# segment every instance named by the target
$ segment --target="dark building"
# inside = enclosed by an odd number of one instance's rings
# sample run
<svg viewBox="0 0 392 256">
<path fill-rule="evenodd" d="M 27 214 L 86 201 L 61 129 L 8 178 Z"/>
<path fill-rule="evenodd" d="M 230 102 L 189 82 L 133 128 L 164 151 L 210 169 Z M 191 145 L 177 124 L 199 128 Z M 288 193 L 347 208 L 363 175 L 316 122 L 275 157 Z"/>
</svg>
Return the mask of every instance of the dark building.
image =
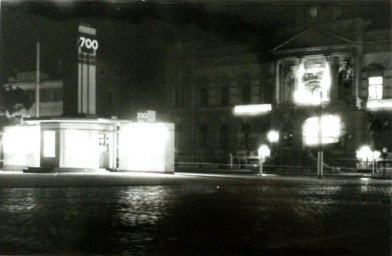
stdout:
<svg viewBox="0 0 392 256">
<path fill-rule="evenodd" d="M 254 155 L 261 143 L 268 143 L 267 132 L 275 129 L 279 134 L 279 143 L 271 144 L 276 164 L 308 165 L 314 162 L 313 151 L 317 149 L 317 134 L 310 118 L 320 116 L 320 98 L 322 97 L 324 115 L 328 115 L 329 124 L 323 125 L 324 134 L 323 139 L 329 142 L 325 145 L 326 159 L 334 166 L 354 167 L 356 160 L 355 152 L 363 145 L 369 145 L 375 150 L 380 150 L 385 147 L 392 151 L 391 114 L 392 105 L 391 60 L 391 27 L 379 29 L 369 26 L 370 22 L 358 18 L 346 19 L 336 19 L 339 15 L 338 9 L 310 7 L 308 12 L 298 13 L 296 24 L 276 31 L 270 41 L 275 45 L 260 50 L 258 43 L 215 48 L 209 47 L 172 47 L 167 64 L 167 85 L 171 90 L 172 108 L 171 114 L 176 126 L 176 143 L 177 161 L 191 161 L 227 163 L 229 153 L 239 157 L 245 153 L 249 156 Z M 253 116 L 233 114 L 233 108 L 238 105 L 252 105 L 255 104 L 272 104 L 272 110 L 268 113 Z"/>
</svg>

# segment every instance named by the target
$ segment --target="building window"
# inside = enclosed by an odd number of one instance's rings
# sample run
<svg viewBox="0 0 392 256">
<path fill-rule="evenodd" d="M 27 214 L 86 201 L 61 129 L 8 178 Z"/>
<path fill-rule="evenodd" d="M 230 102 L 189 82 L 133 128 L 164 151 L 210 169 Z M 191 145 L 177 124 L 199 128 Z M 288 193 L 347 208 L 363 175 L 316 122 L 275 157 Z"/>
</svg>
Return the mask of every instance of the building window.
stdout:
<svg viewBox="0 0 392 256">
<path fill-rule="evenodd" d="M 219 146 L 222 150 L 223 149 L 227 150 L 229 145 L 228 134 L 229 136 L 228 126 L 227 124 L 223 124 L 220 126 L 219 137 Z"/>
<path fill-rule="evenodd" d="M 247 74 L 242 74 L 238 81 L 238 84 L 241 91 L 241 100 L 242 104 L 249 104 L 251 101 L 251 82 Z"/>
<path fill-rule="evenodd" d="M 372 77 L 369 77 L 368 80 L 369 84 L 368 91 L 368 99 L 371 100 L 377 100 L 382 99 L 383 93 L 383 77 L 381 76 L 376 76 Z"/>
<path fill-rule="evenodd" d="M 222 87 L 221 88 L 221 106 L 228 106 L 229 102 L 229 88 L 226 86 Z"/>
<path fill-rule="evenodd" d="M 208 89 L 205 87 L 204 87 L 200 89 L 200 105 L 203 106 L 207 106 L 208 104 Z"/>
<path fill-rule="evenodd" d="M 207 138 L 208 128 L 206 124 L 204 124 L 200 126 L 199 131 L 199 147 L 201 148 L 205 148 L 207 145 Z"/>
<path fill-rule="evenodd" d="M 242 149 L 247 149 L 249 145 L 249 139 L 250 129 L 250 125 L 246 123 L 242 124 L 241 128 L 240 141 L 240 145 Z"/>
<path fill-rule="evenodd" d="M 61 102 L 63 99 L 63 89 L 61 88 L 56 88 L 55 90 L 54 101 L 57 102 Z"/>
</svg>

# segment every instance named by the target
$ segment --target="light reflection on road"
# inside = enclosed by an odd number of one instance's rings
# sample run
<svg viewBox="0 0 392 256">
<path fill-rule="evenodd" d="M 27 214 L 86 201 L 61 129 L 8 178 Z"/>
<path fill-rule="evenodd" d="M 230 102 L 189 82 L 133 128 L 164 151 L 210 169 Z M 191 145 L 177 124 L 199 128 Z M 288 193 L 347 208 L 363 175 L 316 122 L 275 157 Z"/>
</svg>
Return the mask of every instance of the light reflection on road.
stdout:
<svg viewBox="0 0 392 256">
<path fill-rule="evenodd" d="M 354 182 L 310 182 L 306 179 L 293 182 L 257 177 L 242 179 L 220 179 L 210 176 L 197 182 L 193 179 L 177 185 L 157 186 L 46 188 L 0 188 L 0 254 L 94 254 L 127 255 L 142 254 L 146 255 L 221 254 L 229 254 L 235 252 L 246 254 L 264 254 L 270 248 L 280 248 L 294 246 L 296 250 L 310 251 L 328 248 L 337 254 L 342 252 L 355 255 L 388 255 L 391 236 L 391 204 L 382 200 L 392 196 L 392 188 L 387 184 L 377 184 L 364 180 Z M 358 233 L 366 227 L 371 227 L 376 233 Z M 317 242 L 313 239 L 327 237 L 329 241 Z"/>
</svg>

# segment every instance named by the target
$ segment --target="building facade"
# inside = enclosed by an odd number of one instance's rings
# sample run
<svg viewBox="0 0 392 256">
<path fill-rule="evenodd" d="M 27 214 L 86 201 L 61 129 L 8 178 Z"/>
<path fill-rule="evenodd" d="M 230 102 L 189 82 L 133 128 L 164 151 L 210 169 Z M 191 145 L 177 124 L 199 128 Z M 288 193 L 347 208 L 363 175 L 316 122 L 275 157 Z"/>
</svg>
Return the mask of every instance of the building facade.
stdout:
<svg viewBox="0 0 392 256">
<path fill-rule="evenodd" d="M 40 102 L 39 109 L 40 116 L 59 116 L 63 114 L 63 81 L 61 80 L 51 79 L 45 72 L 40 72 Z M 34 104 L 28 109 L 23 109 L 13 114 L 16 116 L 31 117 L 35 117 L 36 115 L 35 92 L 36 94 L 36 72 L 32 71 L 33 72 L 21 72 L 17 73 L 15 78 L 10 78 L 8 83 L 5 84 L 4 87 L 9 87 L 18 88 L 22 89 L 29 99 Z"/>
<path fill-rule="evenodd" d="M 96 83 L 96 99 L 98 104 L 96 106 L 96 115 L 99 117 L 104 117 L 109 118 L 119 115 L 119 86 L 121 82 L 119 69 L 119 65 L 111 61 L 99 59 L 101 60 L 97 60 L 98 69 Z M 64 84 L 63 79 L 54 79 L 44 72 L 40 72 L 40 117 L 61 116 L 64 114 L 64 105 L 63 101 L 64 89 Z M 4 84 L 4 87 L 21 88 L 33 104 L 29 109 L 23 109 L 13 114 L 15 116 L 32 117 L 36 117 L 36 106 L 35 102 L 36 84 L 36 71 L 31 71 L 29 72 L 18 72 L 14 78 L 10 78 L 8 83 Z"/>
<path fill-rule="evenodd" d="M 369 145 L 373 150 L 392 149 L 392 122 L 391 111 L 392 103 L 391 56 L 391 30 L 367 30 L 369 23 L 359 19 L 327 22 L 322 22 L 305 26 L 292 27 L 275 34 L 277 45 L 264 51 L 258 51 L 256 45 L 245 45 L 215 49 L 173 49 L 167 67 L 167 83 L 173 104 L 171 114 L 176 126 L 176 143 L 177 161 L 226 162 L 229 154 L 239 157 L 245 152 L 248 156 L 253 155 L 261 144 L 268 143 L 267 132 L 273 129 L 280 134 L 278 143 L 271 144 L 275 164 L 305 166 L 314 164 L 314 153 L 317 149 L 317 128 L 310 124 L 322 113 L 326 116 L 323 139 L 328 143 L 323 147 L 326 153 L 326 162 L 330 162 L 332 166 L 355 167 L 356 152 L 361 145 Z M 232 113 L 235 105 L 272 104 L 272 109 L 269 113 L 253 116 L 239 116 Z"/>
</svg>

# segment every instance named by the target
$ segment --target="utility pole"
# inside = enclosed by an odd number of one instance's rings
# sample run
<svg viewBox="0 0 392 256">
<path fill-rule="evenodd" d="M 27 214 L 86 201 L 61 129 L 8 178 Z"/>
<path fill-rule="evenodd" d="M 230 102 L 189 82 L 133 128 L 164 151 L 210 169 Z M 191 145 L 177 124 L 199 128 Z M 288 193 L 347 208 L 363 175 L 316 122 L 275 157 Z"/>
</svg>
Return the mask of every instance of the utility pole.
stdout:
<svg viewBox="0 0 392 256">
<path fill-rule="evenodd" d="M 36 113 L 36 117 L 39 117 L 40 115 L 40 44 L 41 43 L 37 42 L 36 55 L 36 86 L 35 97 Z"/>
</svg>

